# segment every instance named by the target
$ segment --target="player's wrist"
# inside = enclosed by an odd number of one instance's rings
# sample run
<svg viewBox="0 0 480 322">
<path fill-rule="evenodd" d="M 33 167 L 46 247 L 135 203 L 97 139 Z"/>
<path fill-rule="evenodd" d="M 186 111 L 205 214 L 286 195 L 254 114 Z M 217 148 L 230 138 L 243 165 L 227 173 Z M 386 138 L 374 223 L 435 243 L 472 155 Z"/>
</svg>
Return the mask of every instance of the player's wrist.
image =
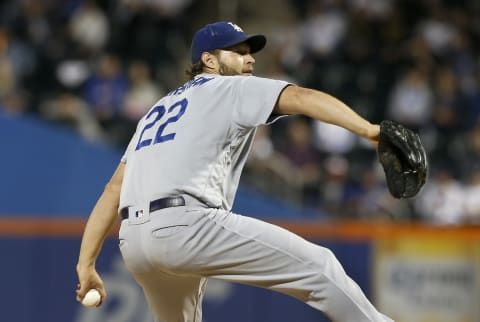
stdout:
<svg viewBox="0 0 480 322">
<path fill-rule="evenodd" d="M 93 261 L 79 261 L 77 264 L 76 268 L 77 272 L 85 271 L 90 270 L 94 270 L 95 268 L 95 262 Z"/>
<path fill-rule="evenodd" d="M 380 127 L 378 124 L 374 124 L 368 123 L 368 126 L 366 130 L 366 134 L 365 138 L 366 138 L 372 141 L 378 141 L 379 136 L 380 132 Z"/>
</svg>

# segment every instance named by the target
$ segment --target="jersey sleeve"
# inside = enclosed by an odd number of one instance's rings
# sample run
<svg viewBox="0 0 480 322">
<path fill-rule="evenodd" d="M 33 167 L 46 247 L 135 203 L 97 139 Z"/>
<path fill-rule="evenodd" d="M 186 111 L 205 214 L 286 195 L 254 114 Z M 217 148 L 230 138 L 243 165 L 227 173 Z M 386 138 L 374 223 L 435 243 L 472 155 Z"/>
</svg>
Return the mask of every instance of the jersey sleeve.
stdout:
<svg viewBox="0 0 480 322">
<path fill-rule="evenodd" d="M 130 141 L 125 151 L 120 160 L 120 162 L 125 163 L 127 162 L 128 157 L 133 151 L 135 147 L 137 141 L 136 137 L 136 133 L 135 133 L 130 140 Z"/>
<path fill-rule="evenodd" d="M 233 79 L 231 90 L 234 102 L 233 107 L 233 122 L 238 126 L 244 128 L 251 128 L 260 125 L 270 123 L 277 119 L 282 115 L 273 116 L 272 112 L 279 97 L 283 89 L 291 83 L 283 81 L 257 77 L 253 76 L 238 76 Z"/>
</svg>

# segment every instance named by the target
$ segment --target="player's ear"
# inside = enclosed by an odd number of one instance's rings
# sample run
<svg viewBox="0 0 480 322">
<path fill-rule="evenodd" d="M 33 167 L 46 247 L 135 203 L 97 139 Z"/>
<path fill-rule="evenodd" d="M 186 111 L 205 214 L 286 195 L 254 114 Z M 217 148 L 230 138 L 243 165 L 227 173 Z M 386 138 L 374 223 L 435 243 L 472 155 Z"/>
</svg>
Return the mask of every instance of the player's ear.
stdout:
<svg viewBox="0 0 480 322">
<path fill-rule="evenodd" d="M 201 58 L 202 61 L 205 66 L 210 69 L 215 69 L 217 65 L 218 61 L 217 62 L 217 57 L 213 54 L 209 52 L 203 52 Z"/>
</svg>

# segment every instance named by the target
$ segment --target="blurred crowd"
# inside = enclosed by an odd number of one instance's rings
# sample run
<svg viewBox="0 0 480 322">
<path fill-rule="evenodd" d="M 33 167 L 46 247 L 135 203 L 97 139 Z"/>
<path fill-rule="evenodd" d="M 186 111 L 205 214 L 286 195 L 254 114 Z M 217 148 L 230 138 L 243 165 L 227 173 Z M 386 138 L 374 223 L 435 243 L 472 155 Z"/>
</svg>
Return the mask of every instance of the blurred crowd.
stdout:
<svg viewBox="0 0 480 322">
<path fill-rule="evenodd" d="M 259 128 L 243 180 L 256 188 L 337 218 L 401 220 L 422 220 L 440 224 L 474 224 L 480 221 L 480 166 L 480 2 L 463 0 L 265 0 L 260 4 L 252 0 L 236 1 L 206 0 L 117 0 L 103 1 L 81 0 L 5 0 L 0 3 L 0 112 L 12 115 L 30 114 L 74 131 L 88 140 L 125 148 L 138 120 L 158 98 L 184 81 L 184 72 L 188 62 L 189 42 L 195 30 L 206 23 L 218 20 L 232 20 L 244 28 L 247 33 L 265 33 L 268 38 L 267 48 L 257 56 L 256 75 L 287 80 L 299 85 L 318 89 L 336 96 L 372 122 L 391 119 L 401 122 L 419 133 L 428 151 L 430 170 L 428 182 L 419 196 L 411 200 L 396 200 L 389 195 L 375 150 L 371 145 L 340 128 L 300 117 L 283 118 L 272 126 Z"/>
</svg>

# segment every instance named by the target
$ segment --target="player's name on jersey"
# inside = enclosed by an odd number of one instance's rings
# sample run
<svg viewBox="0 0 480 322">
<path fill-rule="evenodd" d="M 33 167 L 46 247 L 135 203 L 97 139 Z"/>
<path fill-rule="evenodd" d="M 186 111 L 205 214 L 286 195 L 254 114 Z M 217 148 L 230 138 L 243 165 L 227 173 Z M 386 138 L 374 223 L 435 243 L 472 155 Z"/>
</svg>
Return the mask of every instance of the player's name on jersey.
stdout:
<svg viewBox="0 0 480 322">
<path fill-rule="evenodd" d="M 194 79 L 189 81 L 183 85 L 172 91 L 167 94 L 167 96 L 176 95 L 178 95 L 182 93 L 186 90 L 192 87 L 201 85 L 213 79 L 215 77 L 209 77 L 199 76 Z"/>
</svg>

